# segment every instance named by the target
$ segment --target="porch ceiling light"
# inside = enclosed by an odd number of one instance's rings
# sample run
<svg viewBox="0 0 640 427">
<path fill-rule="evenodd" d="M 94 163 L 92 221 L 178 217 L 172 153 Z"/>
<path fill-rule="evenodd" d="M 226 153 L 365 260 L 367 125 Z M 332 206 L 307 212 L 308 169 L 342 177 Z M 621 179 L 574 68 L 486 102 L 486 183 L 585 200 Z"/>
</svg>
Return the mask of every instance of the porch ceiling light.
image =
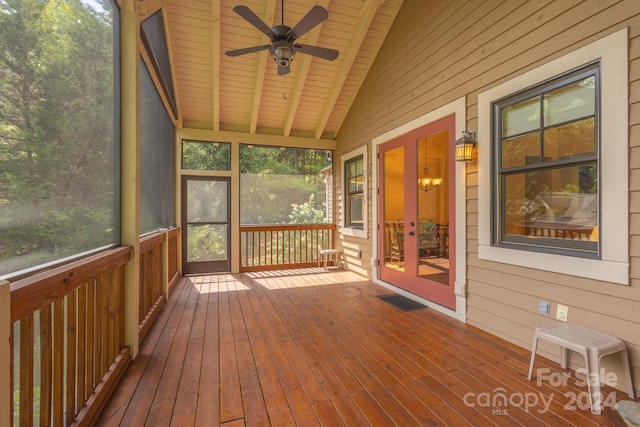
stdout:
<svg viewBox="0 0 640 427">
<path fill-rule="evenodd" d="M 290 42 L 283 40 L 274 42 L 269 48 L 269 51 L 274 60 L 279 66 L 284 67 L 290 66 L 289 65 L 296 53 L 296 49 Z"/>
<path fill-rule="evenodd" d="M 472 160 L 472 153 L 477 141 L 476 140 L 476 132 L 467 132 L 466 130 L 462 132 L 463 136 L 455 141 L 455 152 L 456 160 L 460 162 L 467 162 Z"/>
</svg>

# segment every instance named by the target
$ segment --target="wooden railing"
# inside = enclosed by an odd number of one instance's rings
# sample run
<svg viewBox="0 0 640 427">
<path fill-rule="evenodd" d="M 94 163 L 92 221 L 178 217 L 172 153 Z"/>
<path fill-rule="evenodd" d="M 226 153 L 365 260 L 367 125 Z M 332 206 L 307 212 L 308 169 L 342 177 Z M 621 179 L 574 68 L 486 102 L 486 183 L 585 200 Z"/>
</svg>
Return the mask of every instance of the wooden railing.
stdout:
<svg viewBox="0 0 640 427">
<path fill-rule="evenodd" d="M 13 360 L 11 379 L 12 401 L 15 425 L 25 426 L 40 425 L 70 425 L 75 421 L 81 425 L 90 423 L 96 416 L 104 400 L 117 382 L 130 358 L 129 348 L 125 346 L 124 300 L 125 296 L 125 265 L 130 258 L 131 247 L 121 247 L 14 282 L 10 285 Z"/>
<path fill-rule="evenodd" d="M 163 305 L 170 290 L 181 275 L 178 269 L 178 249 L 179 227 L 166 231 L 161 231 L 145 237 L 140 241 L 140 282 L 139 311 L 138 315 L 139 323 L 139 330 L 138 339 L 141 343 Z M 167 272 L 164 271 L 164 248 L 167 249 L 166 260 Z M 163 288 L 163 283 L 167 283 L 167 289 Z M 164 279 L 165 275 L 169 280 Z"/>
<path fill-rule="evenodd" d="M 263 225 L 240 226 L 240 271 L 296 268 L 316 266 L 319 260 L 319 250 L 333 248 L 333 233 L 335 229 L 335 224 L 306 224 L 302 225 Z"/>
<path fill-rule="evenodd" d="M 158 233 L 146 237 L 140 241 L 140 276 L 138 320 L 139 333 L 138 337 L 139 343 L 143 340 L 158 312 L 164 304 L 166 295 L 163 291 L 162 286 L 162 277 L 163 275 L 162 262 L 163 255 L 162 250 L 166 237 L 164 233 Z"/>
<path fill-rule="evenodd" d="M 11 331 L 11 345 L 6 354 L 0 354 L 0 360 L 6 360 L 11 371 L 7 377 L 0 369 L 0 378 L 10 378 L 9 391 L 12 417 L 6 417 L 16 426 L 93 425 L 131 358 L 130 347 L 126 345 L 126 335 L 137 328 L 138 343 L 151 325 L 170 290 L 180 277 L 179 264 L 179 227 L 147 236 L 140 241 L 139 283 L 125 283 L 125 266 L 132 256 L 131 247 L 120 247 L 10 283 L 10 318 L 0 325 L 1 330 Z M 135 304 L 130 295 L 139 295 L 138 312 L 135 307 L 127 308 L 127 304 Z M 5 424 L 4 413 L 0 415 L 0 426 Z M 129 313 L 133 311 L 129 319 L 125 318 L 125 310 Z M 0 283 L 0 290 L 6 289 L 6 283 Z M 0 401 L 0 414 L 5 405 Z"/>
</svg>

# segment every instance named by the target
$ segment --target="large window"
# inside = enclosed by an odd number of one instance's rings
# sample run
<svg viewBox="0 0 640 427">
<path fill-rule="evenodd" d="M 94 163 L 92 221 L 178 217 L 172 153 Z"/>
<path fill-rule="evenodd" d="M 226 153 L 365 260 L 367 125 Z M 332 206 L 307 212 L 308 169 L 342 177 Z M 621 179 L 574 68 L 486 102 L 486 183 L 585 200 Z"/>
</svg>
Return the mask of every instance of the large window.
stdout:
<svg viewBox="0 0 640 427">
<path fill-rule="evenodd" d="M 14 277 L 33 269 L 100 248 L 119 243 L 119 154 L 118 19 L 119 13 L 113 1 L 0 1 L 0 277 Z"/>
<path fill-rule="evenodd" d="M 628 108 L 628 29 L 622 29 L 494 86 L 478 95 L 478 258 L 483 260 L 621 284 L 629 284 L 629 174 L 628 163 L 629 143 Z"/>
<path fill-rule="evenodd" d="M 538 251 L 561 251 L 567 254 L 598 257 L 599 223 L 598 133 L 600 116 L 598 107 L 599 75 L 599 61 L 494 103 L 494 168 L 495 173 L 494 198 L 497 206 L 493 224 L 497 244 Z"/>
<path fill-rule="evenodd" d="M 319 173 L 330 164 L 330 151 L 296 148 L 240 145 L 240 221 L 242 225 L 271 224 L 308 224 L 329 222 L 325 202 L 327 189 L 324 177 Z"/>
</svg>

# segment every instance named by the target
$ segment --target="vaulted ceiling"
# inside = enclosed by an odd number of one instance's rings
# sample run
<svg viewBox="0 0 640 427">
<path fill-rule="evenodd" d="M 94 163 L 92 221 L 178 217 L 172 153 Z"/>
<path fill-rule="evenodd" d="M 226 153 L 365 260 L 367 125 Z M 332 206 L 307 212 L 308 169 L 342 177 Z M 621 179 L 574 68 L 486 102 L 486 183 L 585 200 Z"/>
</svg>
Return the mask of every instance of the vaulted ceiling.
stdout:
<svg viewBox="0 0 640 427">
<path fill-rule="evenodd" d="M 277 65 L 266 50 L 235 57 L 226 56 L 225 51 L 271 43 L 269 38 L 231 9 L 236 4 L 245 5 L 269 26 L 280 25 L 282 20 L 281 0 L 137 0 L 136 7 L 141 21 L 162 8 L 175 92 L 179 127 L 219 131 L 228 131 L 264 135 L 290 136 L 334 140 L 390 28 L 403 0 L 284 0 L 284 25 L 292 27 L 316 4 L 328 10 L 329 18 L 299 38 L 295 42 L 339 50 L 339 57 L 332 62 L 298 52 L 290 66 L 290 74 L 279 77 Z"/>
</svg>

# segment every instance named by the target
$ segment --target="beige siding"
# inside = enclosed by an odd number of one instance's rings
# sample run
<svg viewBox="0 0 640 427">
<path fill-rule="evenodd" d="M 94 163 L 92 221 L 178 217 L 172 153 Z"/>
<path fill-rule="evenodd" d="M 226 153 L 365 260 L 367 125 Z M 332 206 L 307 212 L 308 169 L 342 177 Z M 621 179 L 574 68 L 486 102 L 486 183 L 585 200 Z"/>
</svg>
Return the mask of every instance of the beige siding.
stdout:
<svg viewBox="0 0 640 427">
<path fill-rule="evenodd" d="M 636 0 L 612 1 L 470 1 L 465 0 L 447 1 L 405 0 L 393 26 L 338 135 L 336 157 L 364 144 L 369 144 L 369 183 L 374 169 L 371 139 L 463 96 L 467 96 L 467 129 L 476 132 L 478 125 L 478 94 L 496 85 L 622 28 L 629 27 L 629 121 L 629 187 L 629 241 L 630 257 L 630 287 L 480 260 L 478 256 L 478 167 L 475 161 L 467 166 L 467 322 L 526 348 L 530 348 L 533 328 L 553 320 L 537 312 L 539 300 L 550 301 L 553 314 L 559 302 L 570 307 L 568 320 L 622 337 L 628 344 L 636 390 L 640 389 L 640 239 L 640 2 Z M 374 224 L 370 224 L 370 239 L 345 239 L 342 243 L 345 247 L 355 243 L 370 257 Z M 336 219 L 340 220 L 341 171 L 336 170 Z M 559 361 L 559 353 L 551 346 L 542 346 L 543 355 Z M 371 275 L 371 266 L 363 262 L 367 274 Z M 369 203 L 369 220 L 375 207 Z M 350 267 L 353 260 L 347 252 Z"/>
</svg>

